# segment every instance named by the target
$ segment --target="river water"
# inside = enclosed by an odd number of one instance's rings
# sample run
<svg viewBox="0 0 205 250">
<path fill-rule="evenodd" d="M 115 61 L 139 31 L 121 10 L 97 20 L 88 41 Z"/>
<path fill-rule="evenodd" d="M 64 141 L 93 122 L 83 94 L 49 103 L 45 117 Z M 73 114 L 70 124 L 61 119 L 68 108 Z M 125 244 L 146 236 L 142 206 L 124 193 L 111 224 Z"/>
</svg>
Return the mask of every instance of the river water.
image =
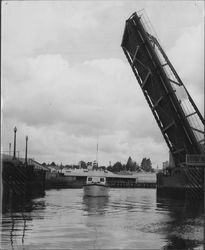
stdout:
<svg viewBox="0 0 205 250">
<path fill-rule="evenodd" d="M 82 189 L 63 189 L 59 190 L 48 190 L 43 197 L 32 199 L 25 201 L 7 201 L 3 206 L 1 229 L 1 249 L 202 249 L 203 241 L 203 206 L 199 203 L 156 198 L 156 189 L 110 189 L 110 194 L 108 198 L 101 197 L 91 198 L 84 198 Z"/>
</svg>

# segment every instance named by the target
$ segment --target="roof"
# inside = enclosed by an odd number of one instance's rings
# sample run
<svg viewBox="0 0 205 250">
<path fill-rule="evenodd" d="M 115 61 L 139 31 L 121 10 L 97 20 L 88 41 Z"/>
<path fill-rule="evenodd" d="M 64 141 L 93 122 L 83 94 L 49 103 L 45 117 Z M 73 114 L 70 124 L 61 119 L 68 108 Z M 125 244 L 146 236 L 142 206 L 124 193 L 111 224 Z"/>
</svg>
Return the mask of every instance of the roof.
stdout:
<svg viewBox="0 0 205 250">
<path fill-rule="evenodd" d="M 88 177 L 86 176 L 99 176 L 113 178 L 111 177 L 115 178 L 138 179 L 138 181 L 142 180 L 145 181 L 156 182 L 156 174 L 154 173 L 148 173 L 144 172 L 136 173 L 125 175 L 119 174 L 115 174 L 109 171 L 97 170 L 91 170 L 77 169 L 74 170 L 62 169 L 62 174 L 63 172 L 65 176 L 73 176 L 77 177 L 82 176 Z"/>
</svg>

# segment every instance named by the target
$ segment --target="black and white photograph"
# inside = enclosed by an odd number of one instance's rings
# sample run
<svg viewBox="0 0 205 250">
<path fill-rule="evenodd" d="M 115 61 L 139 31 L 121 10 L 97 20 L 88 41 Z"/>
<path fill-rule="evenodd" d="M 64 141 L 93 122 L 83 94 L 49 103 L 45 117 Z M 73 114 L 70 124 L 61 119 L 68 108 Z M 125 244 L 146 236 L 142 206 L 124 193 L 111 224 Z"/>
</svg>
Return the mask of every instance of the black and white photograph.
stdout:
<svg viewBox="0 0 205 250">
<path fill-rule="evenodd" d="M 204 23 L 205 3 L 200 0 L 181 1 L 161 0 L 59 0 L 13 0 L 9 1 L 1 0 L 1 138 L 0 197 L 0 249 L 5 250 L 61 249 L 76 250 L 112 250 L 116 249 L 159 250 L 204 250 L 205 139 L 204 96 Z"/>
</svg>

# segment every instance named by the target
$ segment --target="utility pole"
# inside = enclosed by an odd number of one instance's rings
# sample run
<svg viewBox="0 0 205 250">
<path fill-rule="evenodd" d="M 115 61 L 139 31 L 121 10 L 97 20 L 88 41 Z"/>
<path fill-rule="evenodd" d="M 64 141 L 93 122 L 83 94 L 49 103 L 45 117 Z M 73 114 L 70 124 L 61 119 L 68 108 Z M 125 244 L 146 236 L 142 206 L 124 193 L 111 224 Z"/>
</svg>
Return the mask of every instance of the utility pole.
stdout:
<svg viewBox="0 0 205 250">
<path fill-rule="evenodd" d="M 15 126 L 14 131 L 14 148 L 13 159 L 16 159 L 16 135 L 17 129 Z"/>
</svg>

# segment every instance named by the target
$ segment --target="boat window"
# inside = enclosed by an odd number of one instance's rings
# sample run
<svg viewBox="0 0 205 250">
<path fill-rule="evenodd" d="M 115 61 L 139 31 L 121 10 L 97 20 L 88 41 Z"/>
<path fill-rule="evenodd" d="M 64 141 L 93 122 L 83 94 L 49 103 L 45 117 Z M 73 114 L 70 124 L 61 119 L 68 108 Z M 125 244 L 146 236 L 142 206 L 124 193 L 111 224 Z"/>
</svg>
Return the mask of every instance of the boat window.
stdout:
<svg viewBox="0 0 205 250">
<path fill-rule="evenodd" d="M 92 178 L 90 177 L 89 176 L 88 181 L 92 181 Z"/>
<path fill-rule="evenodd" d="M 104 178 L 100 178 L 100 182 L 104 182 Z"/>
</svg>

